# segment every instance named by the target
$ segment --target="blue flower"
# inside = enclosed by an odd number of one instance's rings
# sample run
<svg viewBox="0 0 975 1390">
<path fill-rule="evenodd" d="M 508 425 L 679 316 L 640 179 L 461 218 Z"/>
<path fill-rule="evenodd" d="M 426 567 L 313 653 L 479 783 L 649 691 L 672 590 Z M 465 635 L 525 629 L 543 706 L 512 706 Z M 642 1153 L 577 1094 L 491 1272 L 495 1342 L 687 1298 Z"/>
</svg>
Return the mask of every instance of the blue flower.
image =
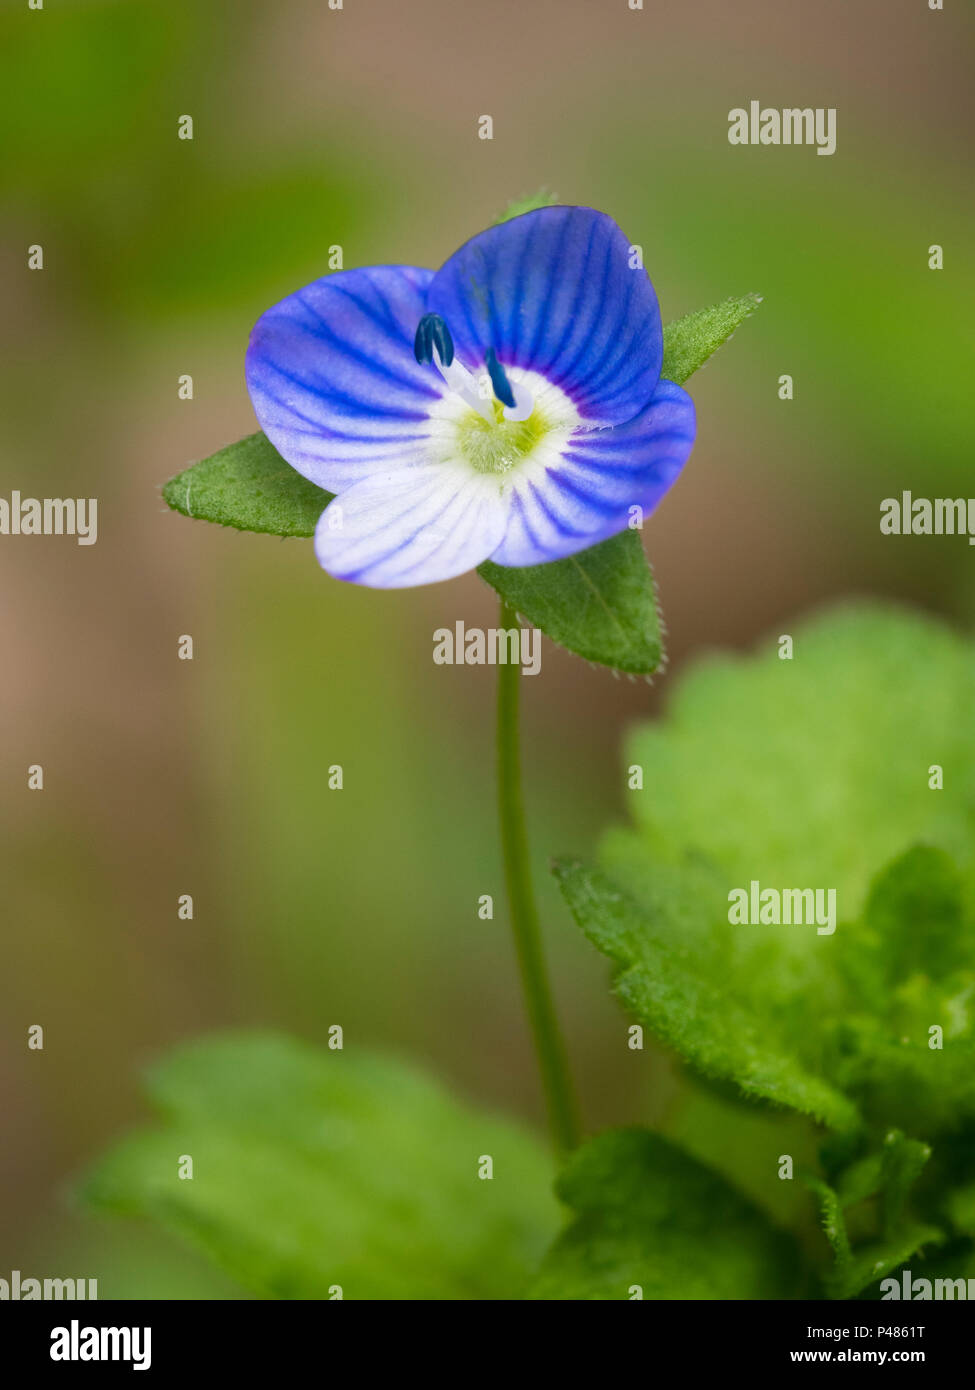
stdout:
<svg viewBox="0 0 975 1390">
<path fill-rule="evenodd" d="M 694 404 L 680 387 L 661 378 L 662 328 L 655 291 L 621 230 L 605 214 L 578 207 L 549 207 L 525 214 L 474 236 L 436 272 L 412 267 L 382 266 L 335 272 L 287 298 L 261 316 L 252 334 L 246 366 L 248 388 L 261 427 L 284 458 L 302 475 L 337 495 L 318 524 L 314 546 L 321 565 L 335 577 L 377 587 L 404 587 L 449 579 L 489 559 L 503 566 L 528 566 L 569 556 L 626 528 L 633 506 L 649 514 L 676 479 L 692 448 L 695 430 Z"/>
</svg>

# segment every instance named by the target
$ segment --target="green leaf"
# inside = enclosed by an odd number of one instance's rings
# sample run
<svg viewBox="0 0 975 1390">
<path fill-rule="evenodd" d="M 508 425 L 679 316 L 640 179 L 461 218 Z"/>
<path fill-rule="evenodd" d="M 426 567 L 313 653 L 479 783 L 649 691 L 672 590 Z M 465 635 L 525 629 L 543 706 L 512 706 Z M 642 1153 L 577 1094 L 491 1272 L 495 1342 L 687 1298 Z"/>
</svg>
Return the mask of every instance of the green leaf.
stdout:
<svg viewBox="0 0 975 1390">
<path fill-rule="evenodd" d="M 665 326 L 662 376 L 681 385 L 715 353 L 756 309 L 761 302 L 761 295 L 751 294 L 729 298 L 717 304 L 687 315 Z"/>
<path fill-rule="evenodd" d="M 649 675 L 659 667 L 663 652 L 660 622 L 653 578 L 637 531 L 627 530 L 574 556 L 543 565 L 509 568 L 486 562 L 477 571 L 520 614 L 558 644 L 588 660 L 632 674 Z M 306 480 L 288 465 L 260 432 L 226 448 L 183 471 L 162 488 L 167 505 L 185 515 L 241 529 L 290 537 L 310 537 L 331 495 Z M 680 384 L 716 350 L 758 305 L 758 297 L 750 294 L 689 315 L 665 327 L 663 376 Z M 512 205 L 502 220 L 547 204 L 552 200 L 545 192 Z"/>
<path fill-rule="evenodd" d="M 927 846 L 915 846 L 888 866 L 872 883 L 864 914 L 865 924 L 882 946 L 887 983 L 893 983 L 921 970 L 937 979 L 953 969 L 973 963 L 973 933 L 965 929 L 964 880 L 950 856 L 942 850 Z"/>
<path fill-rule="evenodd" d="M 940 1231 L 933 1227 L 919 1223 L 914 1223 L 901 1228 L 896 1235 L 854 1251 L 849 1260 L 835 1267 L 825 1281 L 828 1296 L 839 1300 L 852 1298 L 878 1283 L 914 1255 L 922 1253 L 927 1246 L 940 1243 L 943 1237 Z"/>
<path fill-rule="evenodd" d="M 792 659 L 781 659 L 777 641 L 750 658 L 708 658 L 681 679 L 666 718 L 646 725 L 630 740 L 624 764 L 641 768 L 644 788 L 627 793 L 634 825 L 605 835 L 597 858 L 603 879 L 563 878 L 563 889 L 583 929 L 618 965 L 617 993 L 638 1017 L 707 1077 L 801 1111 L 843 1131 L 857 1115 L 877 1133 L 900 1127 L 931 1143 L 975 1111 L 975 933 L 971 910 L 975 832 L 975 747 L 970 712 L 975 702 L 975 671 L 970 644 L 935 619 L 881 605 L 847 606 L 791 630 Z M 835 890 L 837 926 L 833 934 L 819 934 L 815 926 L 729 922 L 729 895 L 757 881 L 762 888 Z M 928 786 L 933 763 L 946 769 L 944 787 Z"/>
<path fill-rule="evenodd" d="M 574 1219 L 547 1255 L 529 1297 L 548 1300 L 711 1299 L 739 1300 L 788 1297 L 796 1288 L 801 1262 L 792 1241 L 771 1226 L 765 1216 L 721 1177 L 660 1136 L 638 1128 L 604 1133 L 577 1151 L 556 1183 L 557 1194 L 575 1211 Z"/>
<path fill-rule="evenodd" d="M 285 461 L 261 431 L 228 446 L 179 474 L 163 486 L 163 497 L 168 506 L 186 516 L 244 530 L 287 537 L 312 537 L 317 523 L 332 495 L 307 480 Z"/>
<path fill-rule="evenodd" d="M 882 1219 L 884 1233 L 887 1238 L 892 1238 L 900 1228 L 910 1189 L 918 1177 L 931 1156 L 931 1148 L 927 1144 L 907 1138 L 901 1130 L 892 1130 L 885 1137 L 881 1158 Z"/>
<path fill-rule="evenodd" d="M 924 977 L 916 977 L 911 986 L 921 986 L 917 997 L 928 1004 L 902 1011 L 903 990 L 893 994 L 887 1019 L 852 1013 L 836 1024 L 838 1054 L 829 1069 L 837 1087 L 859 1098 L 862 1109 L 875 1124 L 910 1125 L 916 1132 L 933 1137 L 975 1117 L 975 1034 L 972 1017 L 975 1010 L 975 976 L 968 972 L 953 998 L 937 990 L 926 991 Z M 952 1036 L 946 1028 L 941 1048 L 930 1046 L 929 1025 L 946 1019 L 950 1028 L 953 1012 L 965 1019 L 964 1031 Z M 833 1020 L 823 1019 L 824 1032 Z"/>
<path fill-rule="evenodd" d="M 950 1194 L 947 1203 L 947 1210 L 954 1224 L 962 1231 L 975 1237 L 975 1183 L 958 1188 Z"/>
<path fill-rule="evenodd" d="M 682 915 L 704 903 L 709 914 L 717 907 L 702 888 L 700 876 L 662 875 L 655 900 L 642 910 L 604 874 L 574 861 L 557 861 L 553 872 L 577 922 L 597 947 L 613 960 L 617 968 L 614 988 L 623 1002 L 645 1025 L 707 1077 L 732 1082 L 746 1096 L 793 1108 L 835 1128 L 850 1128 L 856 1121 L 856 1107 L 823 1079 L 805 1069 L 766 1021 L 751 1018 L 727 989 L 722 960 L 681 930 Z"/>
<path fill-rule="evenodd" d="M 941 1232 L 906 1215 L 908 1193 L 931 1155 L 930 1146 L 908 1138 L 898 1129 L 887 1133 L 881 1151 L 862 1158 L 843 1171 L 835 1187 L 817 1179 L 806 1180 L 818 1199 L 824 1232 L 834 1255 L 834 1265 L 824 1281 L 830 1297 L 851 1298 L 879 1280 L 928 1243 L 942 1240 Z M 871 1221 L 873 1237 L 852 1247 L 845 1213 L 862 1207 L 873 1197 L 880 1198 Z"/>
<path fill-rule="evenodd" d="M 722 869 L 729 888 L 757 878 L 763 885 L 835 887 L 840 923 L 859 920 L 876 871 L 918 843 L 947 851 L 963 868 L 971 864 L 975 833 L 975 751 L 971 715 L 975 702 L 975 667 L 970 643 L 941 622 L 916 611 L 881 603 L 843 605 L 791 628 L 793 659 L 780 659 L 778 640 L 763 642 L 755 654 L 705 658 L 687 673 L 674 691 L 666 720 L 643 725 L 628 742 L 624 763 L 641 765 L 646 792 L 628 798 L 647 854 L 654 858 L 693 848 Z M 841 933 L 829 939 L 775 928 L 752 936 L 766 957 L 773 939 L 789 955 L 801 959 L 800 977 Z M 944 788 L 933 791 L 928 784 L 932 764 L 944 767 Z"/>
<path fill-rule="evenodd" d="M 843 1203 L 839 1195 L 830 1185 L 817 1179 L 809 1179 L 807 1183 L 818 1199 L 823 1230 L 835 1260 L 834 1273 L 840 1276 L 845 1275 L 854 1258 L 846 1226 Z"/>
<path fill-rule="evenodd" d="M 659 666 L 662 654 L 662 636 L 652 574 L 637 531 L 628 530 L 566 559 L 528 567 L 502 567 L 487 561 L 477 571 L 502 597 L 506 603 L 557 643 L 585 659 L 633 674 L 650 674 Z"/>
<path fill-rule="evenodd" d="M 909 1191 L 930 1156 L 931 1148 L 895 1130 L 886 1134 L 881 1152 L 858 1161 L 843 1173 L 836 1188 L 815 1178 L 807 1181 L 818 1200 L 823 1229 L 834 1256 L 834 1263 L 824 1282 L 830 1298 L 849 1299 L 874 1284 L 928 1244 L 942 1241 L 942 1232 L 931 1226 L 917 1221 L 904 1214 Z M 845 1213 L 879 1195 L 879 1235 L 852 1248 Z"/>
<path fill-rule="evenodd" d="M 243 1034 L 196 1042 L 175 1052 L 149 1075 L 150 1096 L 164 1117 L 162 1126 L 126 1139 L 94 1167 L 82 1192 L 95 1207 L 156 1220 L 194 1245 L 246 1288 L 264 1297 L 323 1299 L 339 1284 L 346 1299 L 502 1299 L 522 1297 L 529 1275 L 560 1224 L 559 1212 L 550 1194 L 551 1164 L 537 1143 L 515 1126 L 463 1105 L 427 1077 L 398 1061 L 349 1051 L 322 1051 L 283 1037 Z M 493 1158 L 493 1181 L 478 1180 L 480 1156 Z M 180 1156 L 193 1157 L 192 1179 L 178 1178 Z"/>
<path fill-rule="evenodd" d="M 849 989 L 846 1013 L 836 1024 L 831 1072 L 836 1085 L 861 1097 L 865 1110 L 880 1124 L 901 1124 L 931 1134 L 952 1127 L 965 1116 L 975 1116 L 975 932 L 966 880 L 948 853 L 930 846 L 915 846 L 897 858 L 872 879 L 861 921 L 847 930 L 847 945 L 836 964 Z M 933 1037 L 933 1024 L 942 1030 Z"/>
</svg>

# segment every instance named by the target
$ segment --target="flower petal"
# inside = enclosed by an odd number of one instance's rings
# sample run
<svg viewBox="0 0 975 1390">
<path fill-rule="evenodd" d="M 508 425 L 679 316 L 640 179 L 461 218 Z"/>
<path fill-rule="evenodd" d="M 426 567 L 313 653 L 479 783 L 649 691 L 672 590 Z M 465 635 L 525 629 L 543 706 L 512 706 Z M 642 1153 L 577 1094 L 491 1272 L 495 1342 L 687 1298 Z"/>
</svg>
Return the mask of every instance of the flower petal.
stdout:
<svg viewBox="0 0 975 1390">
<path fill-rule="evenodd" d="M 444 318 L 453 336 L 456 351 L 472 370 L 481 370 L 492 347 L 503 366 L 537 371 L 566 391 L 589 424 L 609 425 L 628 421 L 648 405 L 659 377 L 662 359 L 662 327 L 655 292 L 643 268 L 631 268 L 631 248 L 621 229 L 605 214 L 579 207 L 550 207 L 531 212 L 480 233 L 458 250 L 435 275 L 428 292 L 428 308 Z"/>
<path fill-rule="evenodd" d="M 443 385 L 434 371 L 417 363 L 412 352 L 416 327 L 425 310 L 425 292 L 433 276 L 431 271 L 410 267 L 382 266 L 338 272 L 323 278 L 283 300 L 261 316 L 252 333 L 246 361 L 247 386 L 260 424 L 281 455 L 304 476 L 329 491 L 338 491 L 371 474 L 419 461 L 428 431 L 430 408 L 443 396 Z"/>
<path fill-rule="evenodd" d="M 344 492 L 326 508 L 316 529 L 315 548 L 320 565 L 335 577 L 379 588 L 409 587 L 446 580 L 473 569 L 496 549 L 504 534 L 506 511 L 499 480 L 495 475 L 474 472 L 465 466 L 446 463 L 423 465 L 365 479 Z"/>
<path fill-rule="evenodd" d="M 562 446 L 560 460 L 527 467 L 512 477 L 509 515 L 504 539 L 490 558 L 499 565 L 522 566 L 537 564 L 571 555 L 625 529 L 634 505 L 648 515 L 675 481 L 691 451 L 695 434 L 695 414 L 692 400 L 679 386 L 661 379 L 650 405 L 633 420 L 610 429 L 574 432 Z"/>
</svg>

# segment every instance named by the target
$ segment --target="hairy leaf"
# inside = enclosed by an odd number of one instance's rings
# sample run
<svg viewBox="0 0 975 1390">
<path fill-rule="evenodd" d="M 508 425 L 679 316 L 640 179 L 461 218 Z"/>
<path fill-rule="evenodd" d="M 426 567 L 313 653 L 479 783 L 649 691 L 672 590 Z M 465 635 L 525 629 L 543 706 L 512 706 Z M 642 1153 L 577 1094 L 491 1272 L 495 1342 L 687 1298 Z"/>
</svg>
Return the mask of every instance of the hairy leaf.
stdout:
<svg viewBox="0 0 975 1390">
<path fill-rule="evenodd" d="M 837 1192 L 827 1184 L 817 1179 L 809 1179 L 808 1184 L 818 1200 L 821 1222 L 824 1234 L 833 1254 L 834 1262 L 831 1277 L 836 1280 L 846 1277 L 854 1258 L 847 1230 L 843 1204 Z"/>
<path fill-rule="evenodd" d="M 662 655 L 662 637 L 652 574 L 637 531 L 627 531 L 566 559 L 529 567 L 502 567 L 487 561 L 477 571 L 514 608 L 556 643 L 593 662 L 634 674 L 650 674 L 658 668 Z"/>
<path fill-rule="evenodd" d="M 836 1194 L 844 1211 L 882 1193 L 884 1199 L 881 1208 L 885 1233 L 890 1234 L 901 1219 L 910 1189 L 930 1157 L 931 1150 L 928 1145 L 906 1137 L 901 1130 L 891 1130 L 886 1135 L 881 1149 L 856 1160 L 843 1169 L 836 1182 Z"/>
<path fill-rule="evenodd" d="M 900 1130 L 892 1130 L 885 1137 L 881 1160 L 882 1220 L 885 1237 L 892 1238 L 901 1225 L 911 1188 L 931 1156 L 931 1149 L 927 1144 L 908 1138 Z"/>
<path fill-rule="evenodd" d="M 672 881 L 673 901 L 664 890 L 654 901 L 654 915 L 645 914 L 601 872 L 573 861 L 558 861 L 554 874 L 574 916 L 591 940 L 617 964 L 615 988 L 623 1003 L 655 1033 L 707 1077 L 733 1082 L 744 1095 L 801 1111 L 839 1129 L 855 1124 L 856 1109 L 844 1096 L 804 1067 L 765 1021 L 750 1017 L 722 978 L 721 962 L 674 938 L 672 912 L 677 920 L 688 901 L 680 881 Z M 690 902 L 702 902 L 699 890 L 691 886 Z"/>
<path fill-rule="evenodd" d="M 690 313 L 664 327 L 664 351 L 662 376 L 681 385 L 710 358 L 757 308 L 762 296 L 753 293 L 742 296 L 732 297 L 704 309 Z"/>
<path fill-rule="evenodd" d="M 929 1146 L 906 1137 L 901 1131 L 893 1130 L 886 1135 L 881 1150 L 855 1162 L 842 1173 L 835 1187 L 817 1179 L 808 1179 L 808 1185 L 818 1199 L 823 1230 L 834 1256 L 833 1266 L 825 1278 L 826 1291 L 834 1298 L 851 1298 L 876 1282 L 928 1243 L 942 1240 L 938 1229 L 915 1220 L 907 1211 L 908 1194 L 931 1154 Z M 846 1213 L 859 1208 L 877 1197 L 869 1237 L 851 1245 Z"/>
<path fill-rule="evenodd" d="M 183 471 L 163 486 L 163 498 L 169 507 L 187 516 L 244 530 L 287 537 L 312 537 L 321 514 L 333 496 L 304 478 L 285 461 L 262 432 L 257 432 L 223 449 Z"/>
<path fill-rule="evenodd" d="M 780 659 L 778 645 L 750 659 L 711 659 L 683 678 L 666 719 L 644 727 L 633 738 L 625 761 L 642 769 L 644 789 L 628 794 L 636 828 L 612 830 L 601 843 L 598 872 L 568 863 L 557 870 L 565 896 L 588 936 L 617 963 L 616 992 L 642 1021 L 703 1074 L 845 1130 L 857 1115 L 876 1131 L 907 1128 L 923 1143 L 975 1113 L 975 926 L 971 904 L 973 830 L 975 826 L 975 748 L 969 712 L 975 703 L 975 669 L 969 644 L 933 620 L 877 605 L 843 609 L 792 631 L 792 659 Z M 836 894 L 835 930 L 817 920 L 757 919 L 750 905 L 754 888 L 819 892 Z M 743 889 L 749 901 L 749 916 L 732 915 L 729 905 Z M 930 771 L 935 764 L 947 770 L 943 788 Z"/>
<path fill-rule="evenodd" d="M 907 1260 L 942 1240 L 942 1234 L 936 1228 L 918 1223 L 902 1227 L 895 1236 L 856 1250 L 848 1261 L 834 1269 L 825 1281 L 827 1293 L 833 1299 L 849 1299 L 877 1284 Z"/>
</svg>

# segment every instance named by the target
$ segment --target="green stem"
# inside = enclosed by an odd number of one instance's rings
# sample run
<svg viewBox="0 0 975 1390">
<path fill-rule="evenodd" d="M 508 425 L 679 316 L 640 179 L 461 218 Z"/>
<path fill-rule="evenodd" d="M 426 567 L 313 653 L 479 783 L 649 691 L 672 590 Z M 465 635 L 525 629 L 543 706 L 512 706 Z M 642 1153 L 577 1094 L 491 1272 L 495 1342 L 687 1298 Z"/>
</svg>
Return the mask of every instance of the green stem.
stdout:
<svg viewBox="0 0 975 1390">
<path fill-rule="evenodd" d="M 556 1148 L 563 1153 L 575 1147 L 579 1139 L 577 1111 L 569 1075 L 566 1054 L 555 1012 L 545 962 L 531 873 L 522 794 L 519 743 L 519 703 L 521 672 L 517 660 L 498 665 L 498 785 L 501 840 L 510 916 L 526 1006 L 547 1104 L 551 1131 Z M 502 601 L 500 619 L 502 629 L 521 630 L 517 614 Z"/>
</svg>

